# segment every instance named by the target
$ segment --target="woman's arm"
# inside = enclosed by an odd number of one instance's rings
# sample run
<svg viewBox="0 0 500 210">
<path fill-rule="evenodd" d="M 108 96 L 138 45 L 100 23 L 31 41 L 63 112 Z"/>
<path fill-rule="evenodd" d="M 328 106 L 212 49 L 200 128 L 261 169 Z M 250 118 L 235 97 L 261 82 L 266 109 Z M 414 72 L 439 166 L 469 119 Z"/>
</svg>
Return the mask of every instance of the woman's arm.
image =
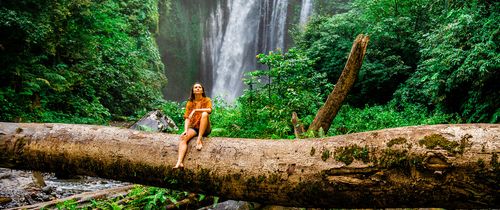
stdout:
<svg viewBox="0 0 500 210">
<path fill-rule="evenodd" d="M 211 108 L 202 108 L 198 109 L 193 109 L 190 114 L 188 118 L 189 119 L 191 119 L 195 112 L 208 112 L 206 113 L 210 114 L 212 110 Z"/>
<path fill-rule="evenodd" d="M 212 110 L 211 108 L 201 108 L 199 109 L 195 109 L 195 111 L 202 112 L 208 112 L 206 113 L 210 114 Z"/>
</svg>

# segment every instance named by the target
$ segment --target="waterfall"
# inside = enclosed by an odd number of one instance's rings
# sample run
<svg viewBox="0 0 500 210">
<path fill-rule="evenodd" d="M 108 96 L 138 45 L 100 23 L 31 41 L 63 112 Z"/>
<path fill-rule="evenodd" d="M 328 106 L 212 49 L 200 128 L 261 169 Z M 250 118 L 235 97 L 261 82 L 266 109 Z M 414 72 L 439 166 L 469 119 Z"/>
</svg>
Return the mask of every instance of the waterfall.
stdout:
<svg viewBox="0 0 500 210">
<path fill-rule="evenodd" d="M 300 15 L 299 24 L 303 26 L 307 23 L 308 19 L 312 12 L 312 0 L 302 0 L 301 6 L 301 10 Z"/>
<path fill-rule="evenodd" d="M 220 96 L 231 102 L 241 94 L 242 84 L 241 79 L 246 71 L 252 70 L 255 65 L 252 65 L 252 59 L 255 59 L 255 55 L 251 55 L 255 52 L 254 43 L 257 37 L 258 21 L 258 0 L 231 0 L 227 2 L 227 10 L 222 10 L 220 6 L 210 15 L 208 32 L 207 45 L 210 49 L 205 49 L 210 51 L 209 55 L 212 66 L 212 76 L 213 80 L 211 97 Z M 223 16 L 227 16 L 227 23 L 219 22 L 224 20 Z M 227 14 L 222 13 L 227 11 Z"/>
<path fill-rule="evenodd" d="M 189 96 L 189 90 L 194 82 L 198 81 L 203 83 L 209 96 L 213 97 L 222 96 L 227 102 L 231 103 L 240 96 L 245 88 L 242 80 L 246 72 L 266 68 L 257 62 L 256 55 L 279 49 L 286 51 L 290 41 L 288 30 L 289 25 L 294 24 L 290 21 L 299 20 L 290 16 L 299 15 L 299 11 L 294 12 L 297 7 L 302 5 L 300 21 L 306 20 L 312 9 L 312 0 L 293 1 L 285 0 L 176 0 L 164 9 L 160 16 L 160 35 L 157 39 L 162 59 L 166 67 L 166 75 L 169 80 L 164 90 L 165 99 L 183 101 Z"/>
<path fill-rule="evenodd" d="M 232 102 L 242 93 L 244 86 L 242 80 L 244 73 L 255 69 L 257 64 L 255 56 L 260 53 L 266 53 L 277 48 L 285 49 L 286 24 L 288 4 L 288 0 L 229 0 L 224 5 L 220 4 L 213 11 L 208 18 L 206 26 L 207 33 L 203 44 L 202 60 L 205 72 L 212 72 L 211 77 L 213 81 L 211 89 L 211 97 L 222 96 L 227 102 Z"/>
<path fill-rule="evenodd" d="M 284 44 L 287 13 L 288 1 L 277 0 L 273 0 L 271 6 L 265 8 L 265 13 L 270 14 L 271 18 L 269 24 L 269 32 L 263 32 L 268 36 L 266 36 L 269 43 L 264 46 L 265 54 L 267 51 L 274 50 L 278 48 L 284 50 Z M 265 25 L 268 21 L 264 21 Z M 267 3 L 266 6 L 270 4 Z"/>
</svg>

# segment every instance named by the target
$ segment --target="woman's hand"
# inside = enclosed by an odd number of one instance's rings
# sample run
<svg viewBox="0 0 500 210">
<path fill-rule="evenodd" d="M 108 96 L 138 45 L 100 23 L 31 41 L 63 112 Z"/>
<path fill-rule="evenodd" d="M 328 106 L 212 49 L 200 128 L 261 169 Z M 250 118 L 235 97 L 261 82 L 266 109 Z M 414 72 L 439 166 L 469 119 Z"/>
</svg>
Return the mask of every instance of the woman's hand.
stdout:
<svg viewBox="0 0 500 210">
<path fill-rule="evenodd" d="M 191 113 L 189 114 L 188 119 L 191 119 L 193 116 L 196 110 L 197 109 L 193 109 Z"/>
</svg>

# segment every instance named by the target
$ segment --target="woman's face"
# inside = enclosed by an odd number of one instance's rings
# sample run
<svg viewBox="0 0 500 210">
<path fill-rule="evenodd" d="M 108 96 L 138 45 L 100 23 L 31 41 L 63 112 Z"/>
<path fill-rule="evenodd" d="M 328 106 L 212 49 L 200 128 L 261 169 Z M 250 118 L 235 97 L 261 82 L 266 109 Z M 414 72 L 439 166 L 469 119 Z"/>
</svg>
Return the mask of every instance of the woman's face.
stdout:
<svg viewBox="0 0 500 210">
<path fill-rule="evenodd" d="M 193 87 L 193 93 L 196 94 L 202 94 L 203 92 L 203 87 L 199 84 L 195 84 Z"/>
</svg>

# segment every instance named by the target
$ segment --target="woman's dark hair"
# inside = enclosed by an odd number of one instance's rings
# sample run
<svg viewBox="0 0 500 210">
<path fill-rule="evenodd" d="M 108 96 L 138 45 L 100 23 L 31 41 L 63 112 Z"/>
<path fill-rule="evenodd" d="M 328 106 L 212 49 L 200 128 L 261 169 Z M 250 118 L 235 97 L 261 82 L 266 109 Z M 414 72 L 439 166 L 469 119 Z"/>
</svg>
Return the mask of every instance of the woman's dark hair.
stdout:
<svg viewBox="0 0 500 210">
<path fill-rule="evenodd" d="M 189 98 L 188 100 L 192 102 L 193 102 L 195 98 L 194 91 L 194 87 L 197 83 L 198 84 L 202 87 L 202 92 L 203 90 L 202 95 L 204 97 L 206 97 L 205 90 L 204 86 L 201 83 L 197 82 L 193 84 L 191 89 L 191 93 Z"/>
</svg>

